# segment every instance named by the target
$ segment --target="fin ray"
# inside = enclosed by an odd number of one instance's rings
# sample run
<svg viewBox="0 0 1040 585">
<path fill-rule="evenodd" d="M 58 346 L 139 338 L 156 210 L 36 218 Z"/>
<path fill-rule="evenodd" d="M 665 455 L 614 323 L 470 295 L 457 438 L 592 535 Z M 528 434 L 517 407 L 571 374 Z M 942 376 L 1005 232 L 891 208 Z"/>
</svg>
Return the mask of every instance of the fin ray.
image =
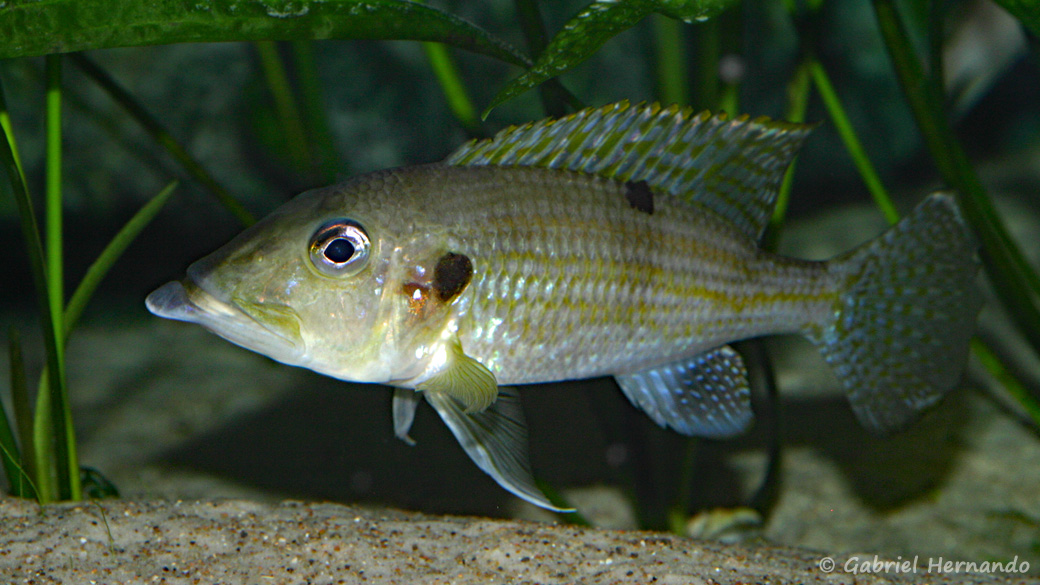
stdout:
<svg viewBox="0 0 1040 585">
<path fill-rule="evenodd" d="M 495 400 L 498 393 L 497 381 L 494 375 L 487 367 L 465 353 L 458 338 L 455 336 L 446 342 L 446 362 L 440 371 L 417 386 L 416 390 L 445 393 L 455 398 L 463 405 L 467 412 L 479 412 L 489 407 Z"/>
<path fill-rule="evenodd" d="M 531 473 L 527 450 L 527 432 L 517 389 L 503 386 L 495 403 L 482 412 L 468 413 L 455 398 L 445 393 L 430 390 L 424 393 L 428 402 L 433 406 L 475 464 L 494 479 L 500 486 L 517 496 L 539 507 L 560 512 L 574 511 L 555 507 L 536 486 Z"/>
<path fill-rule="evenodd" d="M 924 200 L 914 211 L 880 237 L 833 261 L 830 270 L 845 278 L 846 284 L 830 322 L 811 337 L 844 386 L 859 421 L 874 432 L 885 433 L 905 427 L 921 410 L 935 403 L 958 382 L 964 367 L 976 317 L 983 302 L 976 281 L 979 264 L 976 245 L 950 193 L 935 193 Z"/>
<path fill-rule="evenodd" d="M 598 108 L 588 108 L 559 119 L 547 119 L 503 130 L 491 139 L 470 141 L 444 160 L 451 165 L 534 166 L 584 172 L 622 181 L 645 181 L 653 188 L 707 207 L 728 220 L 744 233 L 755 239 L 760 237 L 772 213 L 776 193 L 784 173 L 812 126 L 743 116 L 730 120 L 724 115 L 694 114 L 691 109 L 653 104 L 630 105 L 627 100 Z"/>
<path fill-rule="evenodd" d="M 409 434 L 420 399 L 419 393 L 413 389 L 401 388 L 395 388 L 392 401 L 392 411 L 394 431 L 396 437 L 412 447 L 416 444 L 415 440 L 411 438 Z"/>
<path fill-rule="evenodd" d="M 641 372 L 615 376 L 617 382 L 631 402 L 646 413 L 658 424 L 686 435 L 720 438 L 733 436 L 745 430 L 753 418 L 747 372 L 741 356 L 729 346 L 722 346 L 688 359 Z"/>
</svg>

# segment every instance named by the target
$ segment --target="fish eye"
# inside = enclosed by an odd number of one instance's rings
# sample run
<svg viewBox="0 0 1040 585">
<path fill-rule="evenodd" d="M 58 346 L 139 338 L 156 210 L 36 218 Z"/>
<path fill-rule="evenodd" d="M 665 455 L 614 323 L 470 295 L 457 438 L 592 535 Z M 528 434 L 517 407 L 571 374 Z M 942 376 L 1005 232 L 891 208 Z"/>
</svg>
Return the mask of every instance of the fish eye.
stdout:
<svg viewBox="0 0 1040 585">
<path fill-rule="evenodd" d="M 367 264 L 371 244 L 368 235 L 362 226 L 354 220 L 344 218 L 325 222 L 313 235 L 310 242 L 310 260 L 318 271 L 327 276 L 338 277 L 354 275 L 361 271 Z"/>
</svg>

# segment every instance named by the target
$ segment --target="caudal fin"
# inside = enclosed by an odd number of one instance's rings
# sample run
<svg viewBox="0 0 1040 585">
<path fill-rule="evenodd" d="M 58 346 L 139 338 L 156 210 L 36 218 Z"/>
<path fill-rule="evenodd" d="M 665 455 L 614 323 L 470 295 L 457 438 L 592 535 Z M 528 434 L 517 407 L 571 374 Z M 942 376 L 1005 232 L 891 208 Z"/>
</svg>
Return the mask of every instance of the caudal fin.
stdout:
<svg viewBox="0 0 1040 585">
<path fill-rule="evenodd" d="M 979 264 L 974 241 L 950 193 L 935 193 L 926 198 L 914 211 L 880 237 L 831 262 L 830 270 L 845 283 L 834 318 L 813 339 L 845 388 L 858 419 L 870 430 L 883 433 L 904 427 L 923 409 L 933 405 L 958 382 L 965 365 L 969 343 L 982 299 L 976 281 Z"/>
</svg>

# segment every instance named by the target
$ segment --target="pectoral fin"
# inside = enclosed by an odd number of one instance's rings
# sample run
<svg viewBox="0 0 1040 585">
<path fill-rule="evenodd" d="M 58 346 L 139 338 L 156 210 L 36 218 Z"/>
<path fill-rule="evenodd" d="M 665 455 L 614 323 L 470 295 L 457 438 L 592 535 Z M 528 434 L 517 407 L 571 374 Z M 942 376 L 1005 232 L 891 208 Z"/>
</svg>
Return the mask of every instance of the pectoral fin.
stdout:
<svg viewBox="0 0 1040 585">
<path fill-rule="evenodd" d="M 409 432 L 414 420 L 415 414 L 419 403 L 420 397 L 419 393 L 413 389 L 399 388 L 395 388 L 392 403 L 392 411 L 395 436 L 409 445 L 415 445 L 415 441 L 409 436 Z"/>
<path fill-rule="evenodd" d="M 518 393 L 515 388 L 503 387 L 493 405 L 481 412 L 470 413 L 452 396 L 442 392 L 426 391 L 425 396 L 451 430 L 463 448 L 475 463 L 501 486 L 517 496 L 540 507 L 559 512 L 574 511 L 553 506 L 535 484 L 531 474 L 527 451 L 527 433 Z"/>
<path fill-rule="evenodd" d="M 686 360 L 633 374 L 615 376 L 618 383 L 631 402 L 646 413 L 661 426 L 667 426 L 683 434 L 717 438 L 733 436 L 745 430 L 753 418 L 747 372 L 740 355 L 729 346 L 722 346 Z"/>
<path fill-rule="evenodd" d="M 467 413 L 475 413 L 487 409 L 495 400 L 498 393 L 497 382 L 493 373 L 477 360 L 465 354 L 458 339 L 453 338 L 447 342 L 446 362 L 440 372 L 418 385 L 416 389 L 426 392 L 441 393 L 456 399 Z"/>
</svg>

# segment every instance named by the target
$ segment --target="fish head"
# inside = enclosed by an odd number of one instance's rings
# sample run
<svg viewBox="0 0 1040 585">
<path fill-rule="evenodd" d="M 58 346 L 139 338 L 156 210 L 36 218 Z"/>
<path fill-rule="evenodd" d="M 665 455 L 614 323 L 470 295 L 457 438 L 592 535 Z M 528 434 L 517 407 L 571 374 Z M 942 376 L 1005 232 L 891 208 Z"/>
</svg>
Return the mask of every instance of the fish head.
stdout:
<svg viewBox="0 0 1040 585">
<path fill-rule="evenodd" d="M 435 233 L 418 227 L 408 210 L 370 190 L 346 183 L 301 194 L 211 254 L 190 265 L 184 279 L 165 284 L 147 297 L 148 310 L 161 317 L 196 323 L 234 343 L 284 363 L 301 366 L 347 381 L 384 383 L 412 377 L 435 350 L 446 311 L 434 310 L 438 302 L 423 302 L 432 295 L 421 277 L 432 277 L 435 262 L 445 245 Z"/>
</svg>

